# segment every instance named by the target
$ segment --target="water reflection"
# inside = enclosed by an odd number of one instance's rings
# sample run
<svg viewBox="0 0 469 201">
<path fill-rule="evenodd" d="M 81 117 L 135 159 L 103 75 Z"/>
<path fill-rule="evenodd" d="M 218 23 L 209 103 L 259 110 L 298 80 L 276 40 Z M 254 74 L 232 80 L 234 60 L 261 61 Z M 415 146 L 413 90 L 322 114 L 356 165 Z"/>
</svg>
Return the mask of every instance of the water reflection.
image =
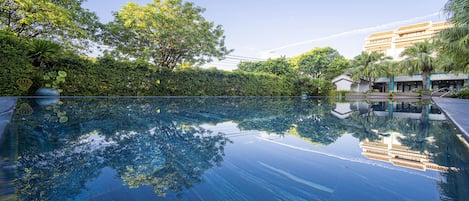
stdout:
<svg viewBox="0 0 469 201">
<path fill-rule="evenodd" d="M 469 195 L 467 188 L 469 179 L 468 172 L 469 152 L 455 137 L 453 128 L 437 108 L 429 103 L 363 102 L 332 102 L 326 99 L 268 98 L 160 98 L 156 99 L 63 99 L 56 105 L 40 106 L 33 100 L 19 100 L 17 111 L 0 148 L 0 154 L 3 160 L 3 174 L 19 200 L 57 200 L 80 199 L 87 184 L 100 177 L 103 171 L 109 170 L 127 186 L 131 188 L 151 187 L 156 194 L 163 198 L 169 194 L 183 196 L 186 190 L 204 182 L 203 175 L 214 167 L 223 166 L 226 148 L 239 133 L 214 132 L 203 125 L 215 125 L 225 122 L 234 122 L 241 131 L 257 131 L 274 136 L 296 136 L 316 146 L 332 145 L 345 134 L 351 134 L 359 140 L 363 156 L 369 159 L 383 161 L 412 169 L 441 171 L 447 180 L 438 184 L 443 197 L 456 200 Z M 313 183 L 269 163 L 259 162 L 261 166 L 281 175 L 291 177 L 304 184 Z"/>
</svg>

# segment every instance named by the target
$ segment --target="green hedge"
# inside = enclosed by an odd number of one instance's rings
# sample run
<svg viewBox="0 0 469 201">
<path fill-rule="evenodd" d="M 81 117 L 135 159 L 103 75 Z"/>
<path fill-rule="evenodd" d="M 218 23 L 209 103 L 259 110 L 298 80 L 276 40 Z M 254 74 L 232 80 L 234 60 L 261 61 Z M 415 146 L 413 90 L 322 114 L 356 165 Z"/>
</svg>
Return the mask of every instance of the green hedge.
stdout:
<svg viewBox="0 0 469 201">
<path fill-rule="evenodd" d="M 21 40 L 10 34 L 0 32 L 0 67 L 0 96 L 32 95 L 36 89 L 44 86 L 43 74 L 52 71 L 65 71 L 67 75 L 64 82 L 58 87 L 64 91 L 60 95 L 69 96 L 298 96 L 305 93 L 309 95 L 327 95 L 332 86 L 330 82 L 323 80 L 315 80 L 307 78 L 300 79 L 293 77 L 281 76 L 265 73 L 254 73 L 238 71 L 233 72 L 210 69 L 202 69 L 196 68 L 171 71 L 164 68 L 158 68 L 146 62 L 138 61 L 119 61 L 109 56 L 105 56 L 97 59 L 92 59 L 69 52 L 61 55 L 58 61 L 44 68 L 33 67 L 27 55 L 26 41 Z M 16 82 L 23 77 L 32 80 L 33 84 L 28 91 L 22 91 Z"/>
<path fill-rule="evenodd" d="M 19 85 L 17 83 L 20 79 L 27 78 L 25 79 L 35 80 L 36 78 L 34 75 L 34 69 L 30 61 L 27 56 L 26 46 L 24 41 L 22 41 L 13 35 L 7 32 L 0 31 L 0 93 L 3 95 L 15 96 L 24 95 L 28 95 L 30 91 L 20 89 Z"/>
<path fill-rule="evenodd" d="M 231 72 L 215 70 L 195 69 L 184 69 L 173 71 L 169 71 L 165 69 L 159 69 L 146 63 L 137 61 L 133 62 L 117 61 L 111 58 L 101 58 L 96 62 L 89 62 L 86 66 L 86 62 L 75 62 L 81 58 L 66 60 L 62 60 L 62 65 L 59 69 L 67 72 L 67 79 L 63 87 L 64 92 L 61 95 L 80 96 L 87 96 L 91 95 L 96 96 L 288 96 L 295 95 L 293 89 L 294 85 L 291 79 L 268 74 L 237 72 Z"/>
</svg>

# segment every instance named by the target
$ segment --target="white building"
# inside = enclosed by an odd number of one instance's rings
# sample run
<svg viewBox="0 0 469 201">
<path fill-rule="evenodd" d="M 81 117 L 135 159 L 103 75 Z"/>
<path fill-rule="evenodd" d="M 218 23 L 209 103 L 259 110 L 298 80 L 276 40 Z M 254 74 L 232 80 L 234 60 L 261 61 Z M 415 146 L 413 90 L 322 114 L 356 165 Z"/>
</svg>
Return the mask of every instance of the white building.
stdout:
<svg viewBox="0 0 469 201">
<path fill-rule="evenodd" d="M 402 51 L 417 42 L 420 42 L 431 39 L 435 34 L 442 30 L 452 26 L 449 22 L 439 22 L 435 23 L 429 22 L 420 23 L 398 27 L 398 29 L 370 34 L 365 40 L 364 51 L 371 52 L 379 52 L 383 53 L 387 56 L 391 56 L 395 60 L 400 60 L 404 59 L 399 56 Z M 422 79 L 421 75 L 408 76 L 404 75 L 402 76 L 395 76 L 394 78 L 380 77 L 373 84 L 373 89 L 377 89 L 381 92 L 388 92 L 392 91 L 397 92 L 408 92 L 417 89 L 422 89 Z M 454 91 L 461 89 L 464 85 L 469 84 L 469 78 L 468 74 L 459 74 L 441 73 L 437 72 L 430 75 L 430 79 L 428 86 L 434 91 L 444 88 Z M 350 84 L 350 91 L 360 92 L 369 91 L 367 81 L 354 82 L 350 79 L 346 79 L 347 75 L 341 75 L 332 81 L 336 86 L 338 90 L 347 90 Z"/>
</svg>

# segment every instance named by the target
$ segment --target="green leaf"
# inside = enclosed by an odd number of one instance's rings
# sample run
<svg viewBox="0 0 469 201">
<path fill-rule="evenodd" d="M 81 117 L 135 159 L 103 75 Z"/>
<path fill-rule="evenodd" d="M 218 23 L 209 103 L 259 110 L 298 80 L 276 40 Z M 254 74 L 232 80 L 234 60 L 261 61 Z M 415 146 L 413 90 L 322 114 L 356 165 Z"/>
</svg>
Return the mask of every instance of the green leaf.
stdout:
<svg viewBox="0 0 469 201">
<path fill-rule="evenodd" d="M 61 77 L 66 77 L 67 75 L 68 74 L 64 71 L 58 71 L 58 76 Z"/>
</svg>

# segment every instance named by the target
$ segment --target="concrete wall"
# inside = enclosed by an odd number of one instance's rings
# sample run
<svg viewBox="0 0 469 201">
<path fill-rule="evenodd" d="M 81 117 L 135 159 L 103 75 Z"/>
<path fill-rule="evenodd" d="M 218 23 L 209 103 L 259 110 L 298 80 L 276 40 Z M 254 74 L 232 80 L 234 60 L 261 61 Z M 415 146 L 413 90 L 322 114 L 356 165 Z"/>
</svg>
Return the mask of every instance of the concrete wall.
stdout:
<svg viewBox="0 0 469 201">
<path fill-rule="evenodd" d="M 364 81 L 359 82 L 361 83 L 354 83 L 352 86 L 351 91 L 360 92 L 365 92 L 369 90 L 368 82 Z"/>
<path fill-rule="evenodd" d="M 346 90 L 344 91 L 349 91 L 351 90 L 352 82 L 351 82 L 347 80 L 341 80 L 335 83 L 336 87 L 337 92 L 338 91 L 341 91 Z"/>
</svg>

